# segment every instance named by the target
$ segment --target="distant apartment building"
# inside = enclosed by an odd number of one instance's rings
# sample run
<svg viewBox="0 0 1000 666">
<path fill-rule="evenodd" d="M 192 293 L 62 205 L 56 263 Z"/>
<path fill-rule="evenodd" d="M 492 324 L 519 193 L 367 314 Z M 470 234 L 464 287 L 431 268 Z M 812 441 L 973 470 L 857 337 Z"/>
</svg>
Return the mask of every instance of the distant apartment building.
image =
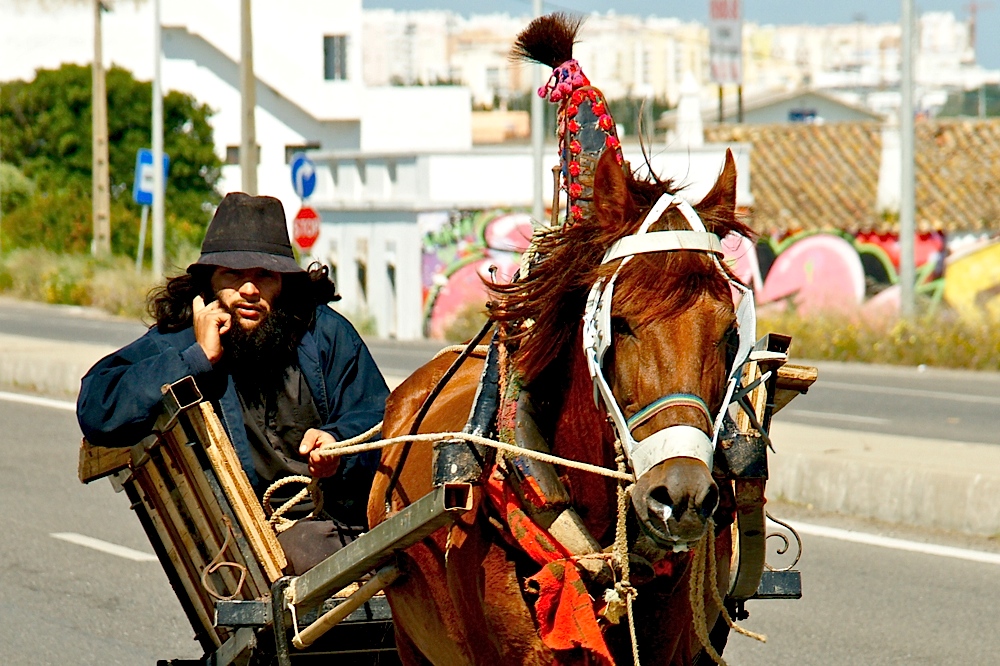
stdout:
<svg viewBox="0 0 1000 666">
<path fill-rule="evenodd" d="M 482 107 L 504 106 L 506 99 L 531 92 L 531 76 L 527 66 L 509 62 L 508 53 L 515 35 L 531 20 L 528 16 L 513 17 L 503 14 L 466 17 L 447 11 L 405 12 L 377 10 L 363 12 L 365 79 L 369 85 L 386 85 L 394 82 L 432 84 L 439 80 L 460 82 L 470 87 L 475 105 Z M 852 104 L 863 105 L 883 115 L 894 111 L 899 105 L 900 25 L 857 22 L 837 26 L 744 24 L 744 93 L 748 98 L 803 89 L 825 90 Z M 708 33 L 705 25 L 668 18 L 627 16 L 610 13 L 587 16 L 574 52 L 587 74 L 611 98 L 657 98 L 676 105 L 684 75 L 690 72 L 703 87 L 703 103 L 707 109 L 716 104 L 717 90 L 708 77 Z M 926 12 L 919 17 L 917 62 L 915 68 L 918 99 L 921 110 L 934 114 L 943 104 L 949 92 L 1000 82 L 1000 71 L 984 69 L 976 63 L 970 24 L 949 12 Z"/>
</svg>

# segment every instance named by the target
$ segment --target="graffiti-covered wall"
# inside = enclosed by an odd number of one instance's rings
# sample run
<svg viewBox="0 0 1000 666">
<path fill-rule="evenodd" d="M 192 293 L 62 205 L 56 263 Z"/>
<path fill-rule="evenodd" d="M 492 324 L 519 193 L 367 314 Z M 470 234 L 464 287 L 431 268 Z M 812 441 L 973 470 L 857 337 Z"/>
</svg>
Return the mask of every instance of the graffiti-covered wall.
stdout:
<svg viewBox="0 0 1000 666">
<path fill-rule="evenodd" d="M 806 232 L 784 237 L 762 238 L 756 243 L 735 235 L 722 240 L 727 260 L 739 278 L 753 287 L 759 305 L 778 309 L 793 309 L 804 314 L 820 311 L 858 311 L 891 314 L 900 310 L 899 245 L 896 235 L 876 233 Z M 426 335 L 441 339 L 456 319 L 471 309 L 483 309 L 489 297 L 484 281 L 508 282 L 518 269 L 521 255 L 528 247 L 532 231 L 530 217 L 524 213 L 494 210 L 430 213 L 419 218 L 422 239 L 424 326 Z M 934 308 L 944 302 L 964 315 L 974 316 L 987 310 L 1000 317 L 1000 242 L 983 234 L 950 235 L 933 232 L 918 234 L 915 243 L 916 289 Z"/>
<path fill-rule="evenodd" d="M 418 218 L 422 240 L 422 276 L 425 334 L 433 338 L 443 338 L 456 319 L 472 309 L 484 310 L 488 295 L 485 282 L 507 282 L 517 273 L 521 255 L 530 243 L 532 228 L 530 216 L 525 213 L 494 210 L 490 211 L 461 211 L 426 213 Z"/>
<path fill-rule="evenodd" d="M 826 310 L 856 310 L 891 313 L 898 312 L 900 303 L 898 238 L 894 235 L 873 233 L 807 232 L 786 237 L 762 239 L 754 246 L 743 238 L 727 238 L 723 243 L 728 259 L 739 277 L 754 287 L 758 303 L 780 308 L 791 307 L 804 313 Z M 1000 315 L 1000 300 L 993 299 L 1000 294 L 1000 243 L 983 234 L 955 234 L 947 237 L 939 232 L 919 233 L 915 241 L 916 292 L 925 296 L 933 308 L 944 302 L 966 316 L 976 316 L 985 309 L 994 309 Z"/>
</svg>

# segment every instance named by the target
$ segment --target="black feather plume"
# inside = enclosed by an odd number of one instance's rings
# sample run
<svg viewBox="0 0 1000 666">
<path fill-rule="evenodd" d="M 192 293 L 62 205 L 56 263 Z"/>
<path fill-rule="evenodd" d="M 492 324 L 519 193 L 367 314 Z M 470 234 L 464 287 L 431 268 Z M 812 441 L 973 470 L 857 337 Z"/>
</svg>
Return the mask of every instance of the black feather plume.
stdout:
<svg viewBox="0 0 1000 666">
<path fill-rule="evenodd" d="M 583 21 L 582 17 L 556 12 L 533 20 L 518 36 L 511 53 L 511 59 L 533 61 L 554 68 L 571 59 L 576 36 Z"/>
</svg>

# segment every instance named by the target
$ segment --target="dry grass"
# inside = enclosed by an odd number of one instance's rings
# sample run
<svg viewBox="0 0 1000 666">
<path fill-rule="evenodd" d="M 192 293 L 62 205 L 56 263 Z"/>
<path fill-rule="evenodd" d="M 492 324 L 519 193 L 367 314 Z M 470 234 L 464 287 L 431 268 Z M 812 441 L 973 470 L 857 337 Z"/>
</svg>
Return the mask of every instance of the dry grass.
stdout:
<svg viewBox="0 0 1000 666">
<path fill-rule="evenodd" d="M 920 365 L 1000 371 L 1000 322 L 985 318 L 978 320 L 961 319 L 951 312 L 941 312 L 914 320 L 892 319 L 865 319 L 859 316 L 840 315 L 804 316 L 789 313 L 762 317 L 758 323 L 758 333 L 774 332 L 793 335 L 791 354 L 797 358 L 915 366 Z"/>
<path fill-rule="evenodd" d="M 97 260 L 89 255 L 62 254 L 38 248 L 15 250 L 0 256 L 0 292 L 18 298 L 48 303 L 92 306 L 116 315 L 139 318 L 145 314 L 146 295 L 154 283 L 148 271 L 140 275 L 136 274 L 133 260 L 121 255 Z"/>
</svg>

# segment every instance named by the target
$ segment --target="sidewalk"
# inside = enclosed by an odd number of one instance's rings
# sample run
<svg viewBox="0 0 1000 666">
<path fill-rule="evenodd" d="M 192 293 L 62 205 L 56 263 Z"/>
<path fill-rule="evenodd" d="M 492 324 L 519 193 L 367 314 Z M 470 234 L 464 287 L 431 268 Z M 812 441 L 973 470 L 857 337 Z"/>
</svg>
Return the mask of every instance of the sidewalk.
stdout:
<svg viewBox="0 0 1000 666">
<path fill-rule="evenodd" d="M 929 527 L 989 536 L 1000 534 L 1000 446 L 963 443 L 783 423 L 779 412 L 770 432 L 777 451 L 770 455 L 769 498 L 811 505 L 816 509 L 878 519 L 918 527 Z M 70 400 L 76 397 L 82 375 L 100 358 L 115 350 L 112 346 L 62 342 L 0 334 L 0 389 L 37 393 Z M 403 377 L 386 377 L 392 388 L 402 381 Z"/>
</svg>

